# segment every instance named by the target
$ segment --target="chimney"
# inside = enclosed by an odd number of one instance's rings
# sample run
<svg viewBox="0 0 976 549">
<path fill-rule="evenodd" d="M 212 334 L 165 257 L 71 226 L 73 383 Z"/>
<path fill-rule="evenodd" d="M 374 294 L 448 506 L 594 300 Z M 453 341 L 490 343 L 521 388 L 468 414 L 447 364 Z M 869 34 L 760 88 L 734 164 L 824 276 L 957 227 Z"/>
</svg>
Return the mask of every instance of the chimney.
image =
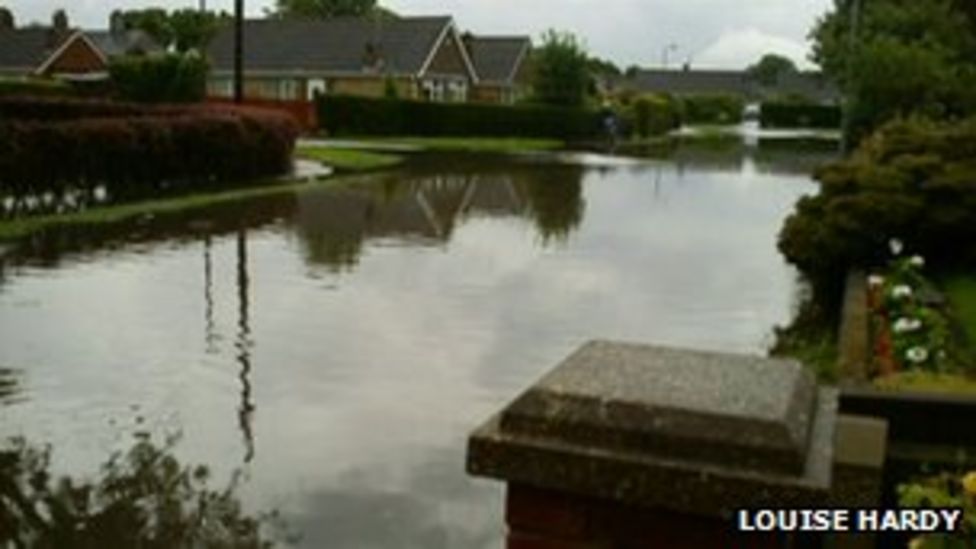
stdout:
<svg viewBox="0 0 976 549">
<path fill-rule="evenodd" d="M 124 15 L 121 11 L 117 10 L 110 15 L 109 27 L 112 35 L 123 35 L 128 30 Z"/>
<path fill-rule="evenodd" d="M 0 7 L 0 31 L 5 30 L 13 30 L 16 28 L 15 19 L 13 14 L 10 10 L 5 7 Z"/>
</svg>

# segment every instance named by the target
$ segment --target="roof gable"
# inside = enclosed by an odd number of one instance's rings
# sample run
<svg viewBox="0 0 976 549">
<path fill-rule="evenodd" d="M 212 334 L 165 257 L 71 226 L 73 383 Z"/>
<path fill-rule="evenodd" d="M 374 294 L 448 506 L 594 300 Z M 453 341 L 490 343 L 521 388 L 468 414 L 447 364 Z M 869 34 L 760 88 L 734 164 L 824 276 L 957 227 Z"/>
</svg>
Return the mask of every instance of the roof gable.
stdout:
<svg viewBox="0 0 976 549">
<path fill-rule="evenodd" d="M 417 74 L 421 72 L 431 53 L 451 23 L 451 17 L 416 17 L 387 20 L 345 17 L 321 20 L 282 19 L 249 20 L 245 24 L 245 68 L 250 71 L 285 72 L 356 73 L 380 72 L 395 74 Z M 208 52 L 216 71 L 230 71 L 233 67 L 234 33 L 232 26 L 221 30 L 211 44 Z"/>
<path fill-rule="evenodd" d="M 531 39 L 527 37 L 512 36 L 514 37 L 468 36 L 465 41 L 468 50 L 475 70 L 481 80 L 490 83 L 509 83 L 513 82 L 523 61 L 531 48 Z"/>
</svg>

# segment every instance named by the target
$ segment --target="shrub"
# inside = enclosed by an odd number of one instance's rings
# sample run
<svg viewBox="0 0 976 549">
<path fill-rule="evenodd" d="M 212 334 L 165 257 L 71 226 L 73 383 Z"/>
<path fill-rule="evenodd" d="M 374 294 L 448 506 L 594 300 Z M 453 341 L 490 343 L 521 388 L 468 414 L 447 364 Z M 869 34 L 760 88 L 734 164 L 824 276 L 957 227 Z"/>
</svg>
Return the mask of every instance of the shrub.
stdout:
<svg viewBox="0 0 976 549">
<path fill-rule="evenodd" d="M 907 247 L 920 253 L 936 265 L 959 260 L 972 253 L 976 233 L 976 161 L 976 119 L 941 125 L 914 119 L 892 122 L 861 144 L 860 148 L 848 159 L 820 170 L 817 176 L 821 183 L 820 194 L 800 199 L 795 211 L 787 220 L 780 234 L 779 247 L 788 260 L 799 268 L 817 285 L 832 286 L 853 266 L 870 267 L 885 260 L 884 251 L 890 238 L 901 238 Z"/>
<path fill-rule="evenodd" d="M 0 190 L 9 195 L 21 195 L 105 185 L 115 195 L 145 192 L 191 184 L 239 181 L 283 174 L 289 171 L 294 143 L 299 131 L 292 117 L 274 112 L 226 107 L 155 108 L 82 102 L 41 102 L 59 108 L 70 116 L 13 120 L 0 126 Z M 99 114 L 94 117 L 80 116 L 87 109 Z"/>
<path fill-rule="evenodd" d="M 74 91 L 70 85 L 62 81 L 43 79 L 4 79 L 0 78 L 0 97 L 15 96 L 48 97 L 55 96 L 68 96 L 73 95 Z"/>
<path fill-rule="evenodd" d="M 680 98 L 683 105 L 683 121 L 687 124 L 739 124 L 742 120 L 745 107 L 745 99 L 739 95 L 731 94 L 694 94 Z"/>
<path fill-rule="evenodd" d="M 524 105 L 516 106 L 504 106 L 473 104 L 448 104 L 328 95 L 318 99 L 319 119 L 326 130 L 332 135 L 381 135 L 539 137 L 566 139 L 590 138 L 601 130 L 599 113 L 582 109 Z"/>
<path fill-rule="evenodd" d="M 633 116 L 627 118 L 632 119 L 633 133 L 640 137 L 645 137 L 664 134 L 680 125 L 680 118 L 681 114 L 677 108 L 674 100 L 666 96 L 647 94 L 636 98 L 632 104 Z"/>
<path fill-rule="evenodd" d="M 839 129 L 841 125 L 842 113 L 840 107 L 834 106 L 800 104 L 795 102 L 778 101 L 763 103 L 761 107 L 760 121 L 763 128 L 806 128 Z"/>
<path fill-rule="evenodd" d="M 206 94 L 206 84 L 208 65 L 205 59 L 193 54 L 168 54 L 161 55 L 117 58 L 110 63 L 109 71 L 117 94 L 121 100 L 148 103 L 185 103 L 202 101 Z"/>
</svg>

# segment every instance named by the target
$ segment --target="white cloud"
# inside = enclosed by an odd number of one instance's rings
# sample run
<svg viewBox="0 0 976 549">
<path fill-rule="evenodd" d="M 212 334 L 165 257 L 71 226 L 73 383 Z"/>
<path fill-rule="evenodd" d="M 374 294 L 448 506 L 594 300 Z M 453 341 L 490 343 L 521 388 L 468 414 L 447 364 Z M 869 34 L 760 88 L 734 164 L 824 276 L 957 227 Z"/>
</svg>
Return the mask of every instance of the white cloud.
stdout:
<svg viewBox="0 0 976 549">
<path fill-rule="evenodd" d="M 808 61 L 809 44 L 789 38 L 766 33 L 756 28 L 747 28 L 724 33 L 711 45 L 694 58 L 693 66 L 713 68 L 743 68 L 755 62 L 767 53 L 774 53 L 788 57 L 802 68 L 811 68 L 812 64 Z"/>
</svg>

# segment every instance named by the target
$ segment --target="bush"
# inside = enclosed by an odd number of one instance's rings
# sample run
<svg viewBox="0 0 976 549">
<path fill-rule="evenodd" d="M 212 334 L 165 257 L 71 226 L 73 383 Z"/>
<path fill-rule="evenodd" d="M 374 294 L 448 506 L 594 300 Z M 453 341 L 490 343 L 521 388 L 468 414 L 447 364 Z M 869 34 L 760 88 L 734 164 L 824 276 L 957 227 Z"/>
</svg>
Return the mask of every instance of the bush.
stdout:
<svg viewBox="0 0 976 549">
<path fill-rule="evenodd" d="M 803 128 L 836 129 L 841 128 L 842 114 L 840 107 L 833 106 L 802 104 L 794 102 L 777 101 L 763 103 L 761 107 L 760 121 L 762 128 Z"/>
<path fill-rule="evenodd" d="M 859 149 L 848 159 L 820 170 L 817 177 L 822 184 L 819 195 L 802 198 L 780 233 L 779 247 L 788 260 L 809 276 L 815 284 L 828 287 L 837 283 L 849 268 L 877 266 L 886 259 L 884 252 L 890 239 L 897 238 L 935 264 L 957 261 L 972 254 L 976 233 L 976 161 L 976 122 L 975 118 L 958 123 L 939 125 L 919 119 L 892 122 L 862 143 Z"/>
<path fill-rule="evenodd" d="M 595 136 L 601 129 L 600 117 L 597 112 L 581 109 L 526 105 L 514 106 L 503 106 L 472 104 L 449 104 L 326 95 L 318 99 L 318 105 L 320 122 L 331 135 L 377 135 L 531 137 L 566 139 L 581 139 Z"/>
<path fill-rule="evenodd" d="M 13 120 L 0 125 L 0 192 L 9 195 L 24 195 L 69 189 L 88 189 L 104 185 L 115 195 L 145 192 L 191 184 L 239 181 L 284 174 L 290 170 L 292 151 L 299 131 L 292 117 L 274 112 L 226 107 L 155 108 L 74 101 L 70 102 L 43 102 L 73 116 Z M 94 118 L 78 115 L 87 109 L 97 114 Z"/>
<path fill-rule="evenodd" d="M 731 94 L 695 94 L 682 97 L 681 101 L 683 106 L 683 123 L 688 124 L 711 124 L 728 125 L 741 123 L 745 106 L 745 99 L 739 95 Z"/>
<path fill-rule="evenodd" d="M 680 125 L 681 114 L 674 100 L 666 96 L 650 94 L 645 94 L 634 99 L 631 107 L 633 115 L 625 117 L 633 123 L 632 131 L 639 137 L 646 137 L 664 134 Z"/>
<path fill-rule="evenodd" d="M 0 78 L 0 97 L 15 96 L 47 97 L 68 96 L 73 95 L 74 91 L 70 85 L 64 82 L 56 80 L 38 79 L 4 79 Z"/>
<path fill-rule="evenodd" d="M 121 100 L 145 103 L 185 103 L 202 101 L 206 94 L 206 81 L 209 68 L 207 62 L 201 57 L 191 54 L 168 54 L 162 55 L 131 57 L 122 57 L 111 61 L 109 71 L 117 95 Z"/>
</svg>

